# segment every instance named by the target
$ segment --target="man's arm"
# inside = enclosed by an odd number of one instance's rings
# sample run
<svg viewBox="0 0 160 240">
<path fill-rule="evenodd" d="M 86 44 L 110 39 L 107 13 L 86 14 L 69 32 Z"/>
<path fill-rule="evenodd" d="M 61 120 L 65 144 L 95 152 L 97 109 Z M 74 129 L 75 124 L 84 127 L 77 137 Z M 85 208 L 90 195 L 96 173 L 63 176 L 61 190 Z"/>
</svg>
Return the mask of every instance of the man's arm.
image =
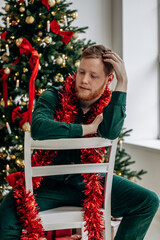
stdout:
<svg viewBox="0 0 160 240">
<path fill-rule="evenodd" d="M 55 114 L 57 109 L 58 109 L 59 103 L 59 99 L 57 90 L 55 88 L 51 88 L 42 93 L 37 102 L 33 113 L 32 115 L 31 126 L 31 134 L 33 139 L 42 140 L 47 139 L 68 138 L 81 137 L 82 135 L 82 126 L 79 124 L 70 124 L 63 122 L 54 121 Z"/>
</svg>

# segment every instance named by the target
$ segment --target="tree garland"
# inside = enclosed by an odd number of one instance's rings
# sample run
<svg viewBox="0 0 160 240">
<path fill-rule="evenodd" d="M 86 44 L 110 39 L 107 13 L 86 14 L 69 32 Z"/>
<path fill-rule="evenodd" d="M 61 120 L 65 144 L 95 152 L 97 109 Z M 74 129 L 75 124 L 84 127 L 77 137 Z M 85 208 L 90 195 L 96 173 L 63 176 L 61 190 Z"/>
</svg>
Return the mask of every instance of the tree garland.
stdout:
<svg viewBox="0 0 160 240">
<path fill-rule="evenodd" d="M 84 193 L 86 197 L 83 203 L 84 215 L 84 219 L 86 222 L 86 231 L 88 231 L 88 240 L 103 240 L 103 235 L 104 225 L 102 213 L 101 209 L 103 202 L 103 188 L 101 176 L 97 173 L 92 174 L 82 174 L 84 179 L 85 187 Z M 38 216 L 38 207 L 34 196 L 30 192 L 26 193 L 24 177 L 24 173 L 21 173 L 18 180 L 16 179 L 14 188 L 14 196 L 16 200 L 17 204 L 17 210 L 23 230 L 22 231 L 21 239 L 26 240 L 40 240 L 45 239 L 45 234 L 41 222 L 41 220 Z M 60 108 L 56 112 L 56 116 L 54 120 L 61 122 L 74 123 L 78 112 L 77 104 L 78 100 L 75 94 L 75 80 L 76 76 L 67 76 L 64 87 L 60 93 L 61 103 Z M 107 86 L 105 91 L 98 101 L 94 104 L 90 115 L 89 115 L 85 121 L 85 124 L 89 124 L 94 120 L 96 116 L 102 113 L 104 107 L 107 106 L 111 98 L 111 93 Z M 52 151 L 38 150 L 32 157 L 32 166 L 45 166 L 53 163 L 55 158 L 57 154 L 57 151 Z M 98 163 L 102 162 L 102 156 L 104 153 L 105 148 L 100 148 L 96 149 L 85 149 L 81 150 L 81 163 Z M 33 188 L 35 189 L 39 187 L 42 179 L 42 177 L 34 177 L 33 180 Z M 89 136 L 95 136 L 94 134 Z"/>
</svg>

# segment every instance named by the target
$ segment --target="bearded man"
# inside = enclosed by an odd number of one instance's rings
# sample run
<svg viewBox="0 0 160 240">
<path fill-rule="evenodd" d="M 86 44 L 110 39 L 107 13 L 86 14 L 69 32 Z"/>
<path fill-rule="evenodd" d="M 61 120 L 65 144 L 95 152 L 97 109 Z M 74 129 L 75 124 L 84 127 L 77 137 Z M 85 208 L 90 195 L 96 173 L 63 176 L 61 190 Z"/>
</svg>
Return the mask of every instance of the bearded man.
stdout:
<svg viewBox="0 0 160 240">
<path fill-rule="evenodd" d="M 66 78 L 67 84 L 62 88 L 51 87 L 40 95 L 32 116 L 31 129 L 32 138 L 39 140 L 65 138 L 75 138 L 93 134 L 105 138 L 114 139 L 118 137 L 122 128 L 126 113 L 125 114 L 126 106 L 127 76 L 123 60 L 114 52 L 101 45 L 95 45 L 85 49 L 82 54 L 82 57 L 78 71 L 75 76 Z M 159 206 L 159 198 L 155 193 L 119 176 L 114 175 L 112 187 L 111 206 L 111 212 L 113 217 L 123 217 L 114 240 L 143 240 L 154 216 Z M 61 176 L 54 176 L 44 177 L 39 188 L 35 190 L 36 195 L 35 197 L 39 207 L 39 211 L 41 211 L 66 205 L 78 206 L 82 206 L 82 201 L 85 197 L 83 191 L 85 187 L 82 175 L 65 175 Z M 5 240 L 10 239 L 15 240 L 20 239 L 22 229 L 17 212 L 15 199 L 13 197 L 13 191 L 4 200 L 0 207 L 0 239 Z M 81 162 L 81 155 L 80 150 L 69 150 L 65 151 L 59 151 L 54 159 L 53 164 L 76 164 Z M 108 87 L 116 74 L 117 83 L 114 91 L 111 93 Z"/>
</svg>

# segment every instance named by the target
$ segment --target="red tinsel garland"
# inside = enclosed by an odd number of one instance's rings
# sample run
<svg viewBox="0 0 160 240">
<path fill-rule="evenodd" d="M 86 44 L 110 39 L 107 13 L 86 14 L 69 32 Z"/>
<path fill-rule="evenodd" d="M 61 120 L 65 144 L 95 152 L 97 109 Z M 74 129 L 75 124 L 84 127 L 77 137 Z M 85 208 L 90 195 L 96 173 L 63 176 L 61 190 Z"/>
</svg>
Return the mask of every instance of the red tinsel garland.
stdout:
<svg viewBox="0 0 160 240">
<path fill-rule="evenodd" d="M 96 173 L 94 174 L 83 174 L 84 182 L 86 187 L 84 191 L 86 197 L 83 203 L 84 215 L 84 219 L 86 222 L 86 229 L 88 232 L 88 240 L 103 240 L 103 234 L 104 224 L 101 209 L 103 202 L 103 198 L 102 194 L 103 190 L 103 186 L 101 180 L 101 176 Z M 20 179 L 15 181 L 14 190 L 14 196 L 16 200 L 17 204 L 17 212 L 20 218 L 21 223 L 23 228 L 21 239 L 25 240 L 29 239 L 32 240 L 45 239 L 43 229 L 40 218 L 38 216 L 38 207 L 34 197 L 30 192 L 26 194 L 24 178 L 24 173 L 22 173 Z M 78 100 L 75 95 L 75 77 L 68 76 L 65 82 L 65 85 L 61 93 L 61 106 L 57 111 L 55 120 L 62 122 L 74 123 L 76 117 L 78 113 L 77 104 Z M 104 93 L 101 97 L 94 105 L 92 112 L 86 121 L 86 125 L 90 123 L 94 120 L 96 116 L 102 113 L 104 107 L 108 105 L 111 97 L 111 93 L 107 87 L 106 88 Z M 44 166 L 49 164 L 54 161 L 57 151 L 45 151 L 40 150 L 32 156 L 32 166 Z M 104 153 L 104 148 L 97 149 L 85 149 L 81 150 L 81 163 L 98 163 L 102 162 L 102 156 Z M 33 188 L 35 189 L 39 187 L 42 179 L 42 177 L 37 177 L 33 179 Z"/>
</svg>

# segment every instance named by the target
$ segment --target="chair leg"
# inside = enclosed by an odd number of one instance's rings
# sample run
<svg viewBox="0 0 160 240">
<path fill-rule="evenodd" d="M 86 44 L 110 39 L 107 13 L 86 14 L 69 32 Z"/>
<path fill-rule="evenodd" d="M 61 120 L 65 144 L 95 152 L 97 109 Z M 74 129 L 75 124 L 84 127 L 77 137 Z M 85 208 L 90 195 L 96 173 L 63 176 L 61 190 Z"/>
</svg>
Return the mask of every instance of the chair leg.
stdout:
<svg viewBox="0 0 160 240">
<path fill-rule="evenodd" d="M 85 226 L 84 228 L 85 222 L 84 223 L 83 221 L 81 230 L 82 240 L 88 240 L 88 231 L 85 231 Z"/>
</svg>

